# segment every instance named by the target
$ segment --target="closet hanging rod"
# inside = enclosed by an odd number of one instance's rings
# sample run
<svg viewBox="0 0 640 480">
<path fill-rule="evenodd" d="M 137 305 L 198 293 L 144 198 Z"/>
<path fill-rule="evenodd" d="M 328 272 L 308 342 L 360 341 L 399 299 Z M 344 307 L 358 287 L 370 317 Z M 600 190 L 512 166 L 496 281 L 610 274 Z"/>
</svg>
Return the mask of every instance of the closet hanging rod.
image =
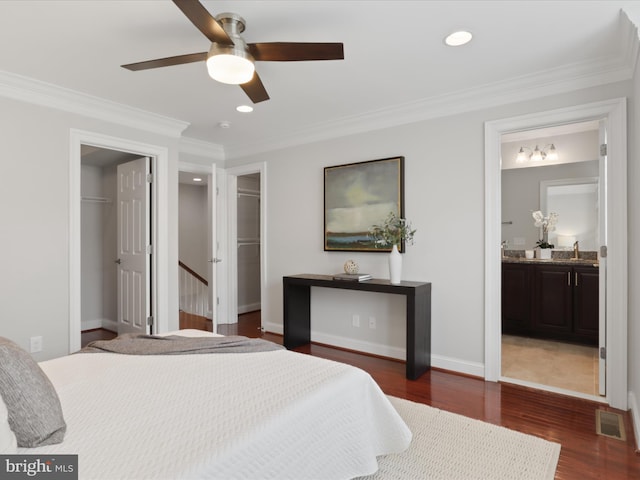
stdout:
<svg viewBox="0 0 640 480">
<path fill-rule="evenodd" d="M 260 194 L 258 193 L 252 193 L 238 192 L 237 196 L 240 197 L 247 197 L 260 198 Z"/>
<path fill-rule="evenodd" d="M 86 196 L 82 196 L 80 201 L 91 203 L 111 203 L 111 199 L 106 197 Z"/>
<path fill-rule="evenodd" d="M 244 246 L 256 245 L 260 245 L 260 242 L 258 241 L 247 241 L 245 242 L 238 242 L 237 245 L 238 248 Z"/>
</svg>

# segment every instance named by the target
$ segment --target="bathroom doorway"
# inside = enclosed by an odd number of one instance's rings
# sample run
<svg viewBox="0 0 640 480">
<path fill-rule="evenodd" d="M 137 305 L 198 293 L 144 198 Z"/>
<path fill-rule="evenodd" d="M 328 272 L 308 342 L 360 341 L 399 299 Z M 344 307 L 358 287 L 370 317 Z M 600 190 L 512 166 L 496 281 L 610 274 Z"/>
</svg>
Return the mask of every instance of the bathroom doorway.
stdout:
<svg viewBox="0 0 640 480">
<path fill-rule="evenodd" d="M 627 158 L 626 139 L 626 99 L 619 98 L 485 122 L 485 285 L 492 287 L 485 289 L 485 379 L 489 381 L 503 381 L 501 370 L 501 345 L 502 341 L 501 308 L 501 279 L 502 267 L 500 246 L 502 233 L 501 190 L 501 138 L 503 134 L 603 119 L 606 124 L 603 152 L 607 160 L 601 163 L 601 178 L 605 178 L 603 195 L 606 199 L 606 244 L 601 246 L 599 261 L 601 270 L 605 266 L 606 274 L 599 277 L 606 295 L 606 302 L 600 302 L 600 322 L 606 317 L 606 335 L 599 335 L 601 356 L 606 356 L 606 395 L 602 397 L 586 397 L 598 401 L 605 402 L 615 408 L 627 409 L 627 365 L 628 359 L 627 336 L 627 279 L 626 275 L 627 255 L 627 196 L 626 173 Z M 554 391 L 553 388 L 538 384 L 537 388 Z M 584 396 L 571 391 L 563 392 L 577 396 Z"/>
<path fill-rule="evenodd" d="M 593 397 L 603 396 L 606 392 L 606 380 L 600 376 L 599 341 L 599 274 L 598 247 L 607 243 L 600 236 L 599 224 L 606 224 L 605 205 L 601 205 L 599 174 L 601 161 L 599 151 L 600 121 L 583 122 L 501 135 L 502 170 L 501 174 L 502 204 L 502 304 L 501 371 L 503 380 L 533 386 L 539 385 Z M 554 219 L 545 236 L 552 247 L 553 260 L 540 260 L 538 254 L 529 260 L 543 234 L 544 227 L 536 227 L 532 214 L 539 210 L 545 218 L 554 215 Z M 535 152 L 540 152 L 541 158 L 535 159 Z"/>
</svg>

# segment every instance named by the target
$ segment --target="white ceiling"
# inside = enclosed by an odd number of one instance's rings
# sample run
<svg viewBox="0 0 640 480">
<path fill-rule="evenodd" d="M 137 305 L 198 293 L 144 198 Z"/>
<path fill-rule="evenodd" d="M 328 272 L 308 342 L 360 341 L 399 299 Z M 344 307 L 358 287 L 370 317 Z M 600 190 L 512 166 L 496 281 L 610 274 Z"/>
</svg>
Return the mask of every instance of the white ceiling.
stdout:
<svg viewBox="0 0 640 480">
<path fill-rule="evenodd" d="M 243 35 L 247 42 L 295 41 L 344 43 L 345 61 L 285 62 L 257 62 L 257 69 L 272 99 L 256 105 L 253 114 L 236 113 L 235 106 L 251 103 L 239 87 L 217 83 L 208 77 L 204 62 L 137 72 L 121 69 L 121 64 L 208 50 L 210 44 L 171 1 L 105 0 L 62 1 L 2 0 L 0 10 L 0 70 L 9 72 L 190 123 L 183 136 L 222 145 L 228 157 L 312 139 L 357 131 L 365 126 L 388 125 L 427 115 L 433 106 L 468 98 L 473 93 L 509 91 L 509 85 L 527 85 L 531 88 L 565 79 L 584 86 L 591 73 L 609 70 L 613 76 L 628 63 L 628 30 L 619 10 L 639 12 L 639 2 L 629 1 L 280 1 L 202 0 L 212 15 L 229 11 L 242 15 L 248 24 Z M 443 37 L 461 27 L 475 34 L 472 43 L 455 49 L 444 45 Z M 218 127 L 223 120 L 232 124 L 227 130 Z"/>
</svg>

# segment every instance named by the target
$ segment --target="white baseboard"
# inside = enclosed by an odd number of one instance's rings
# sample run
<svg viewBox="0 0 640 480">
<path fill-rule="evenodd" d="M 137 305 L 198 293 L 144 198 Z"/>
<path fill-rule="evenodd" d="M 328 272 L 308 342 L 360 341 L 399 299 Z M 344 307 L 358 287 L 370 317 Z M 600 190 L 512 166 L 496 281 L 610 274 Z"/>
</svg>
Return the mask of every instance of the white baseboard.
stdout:
<svg viewBox="0 0 640 480">
<path fill-rule="evenodd" d="M 263 327 L 266 332 L 282 335 L 284 334 L 283 327 L 282 323 L 275 323 L 265 322 L 264 324 L 263 322 Z"/>
<path fill-rule="evenodd" d="M 315 342 L 367 353 L 402 360 L 406 359 L 406 350 L 403 348 L 394 347 L 360 340 L 332 335 L 311 330 L 311 339 Z"/>
<path fill-rule="evenodd" d="M 484 379 L 485 371 L 484 364 L 476 362 L 472 362 L 464 360 L 433 354 L 431 356 L 431 363 L 432 367 L 440 368 L 446 370 L 478 377 Z"/>
<path fill-rule="evenodd" d="M 396 359 L 406 360 L 406 350 L 402 348 L 393 347 L 342 337 L 335 336 L 312 331 L 310 336 L 314 342 L 322 343 L 335 346 Z M 484 378 L 484 364 L 473 362 L 432 354 L 431 359 L 431 366 L 455 372 Z M 265 331 L 283 335 L 283 328 L 282 324 L 268 323 L 264 324 Z"/>
<path fill-rule="evenodd" d="M 85 331 L 90 330 L 102 328 L 115 332 L 117 332 L 117 322 L 109 319 L 103 318 L 104 319 L 82 320 L 81 323 L 81 331 Z"/>
<path fill-rule="evenodd" d="M 102 328 L 115 332 L 119 331 L 118 330 L 118 326 L 117 321 L 115 321 L 107 319 L 103 319 L 102 322 Z"/>
<path fill-rule="evenodd" d="M 628 394 L 628 399 L 629 407 L 631 412 L 631 416 L 636 444 L 636 452 L 640 452 L 640 412 L 638 403 L 634 393 L 630 391 Z"/>
<path fill-rule="evenodd" d="M 261 304 L 262 303 L 259 302 L 250 304 L 243 305 L 239 305 L 237 310 L 239 315 L 240 314 L 254 311 L 262 309 L 261 308 Z"/>
<path fill-rule="evenodd" d="M 102 328 L 102 319 L 95 319 L 91 320 L 82 320 L 81 323 L 81 331 L 85 331 L 90 330 Z"/>
</svg>

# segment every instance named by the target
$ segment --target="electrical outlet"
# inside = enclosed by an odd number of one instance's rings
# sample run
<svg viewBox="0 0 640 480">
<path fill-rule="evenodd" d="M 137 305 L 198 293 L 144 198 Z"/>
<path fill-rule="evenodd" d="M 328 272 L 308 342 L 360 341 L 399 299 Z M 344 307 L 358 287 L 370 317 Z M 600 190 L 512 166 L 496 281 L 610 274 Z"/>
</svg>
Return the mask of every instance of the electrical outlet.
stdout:
<svg viewBox="0 0 640 480">
<path fill-rule="evenodd" d="M 360 316 L 356 314 L 353 314 L 352 319 L 352 326 L 355 327 L 360 327 Z"/>
<path fill-rule="evenodd" d="M 43 337 L 41 336 L 35 336 L 30 338 L 30 352 L 33 353 L 41 352 L 43 348 Z"/>
<path fill-rule="evenodd" d="M 376 329 L 376 318 L 371 316 L 370 318 L 369 316 L 369 328 L 374 329 Z"/>
</svg>

